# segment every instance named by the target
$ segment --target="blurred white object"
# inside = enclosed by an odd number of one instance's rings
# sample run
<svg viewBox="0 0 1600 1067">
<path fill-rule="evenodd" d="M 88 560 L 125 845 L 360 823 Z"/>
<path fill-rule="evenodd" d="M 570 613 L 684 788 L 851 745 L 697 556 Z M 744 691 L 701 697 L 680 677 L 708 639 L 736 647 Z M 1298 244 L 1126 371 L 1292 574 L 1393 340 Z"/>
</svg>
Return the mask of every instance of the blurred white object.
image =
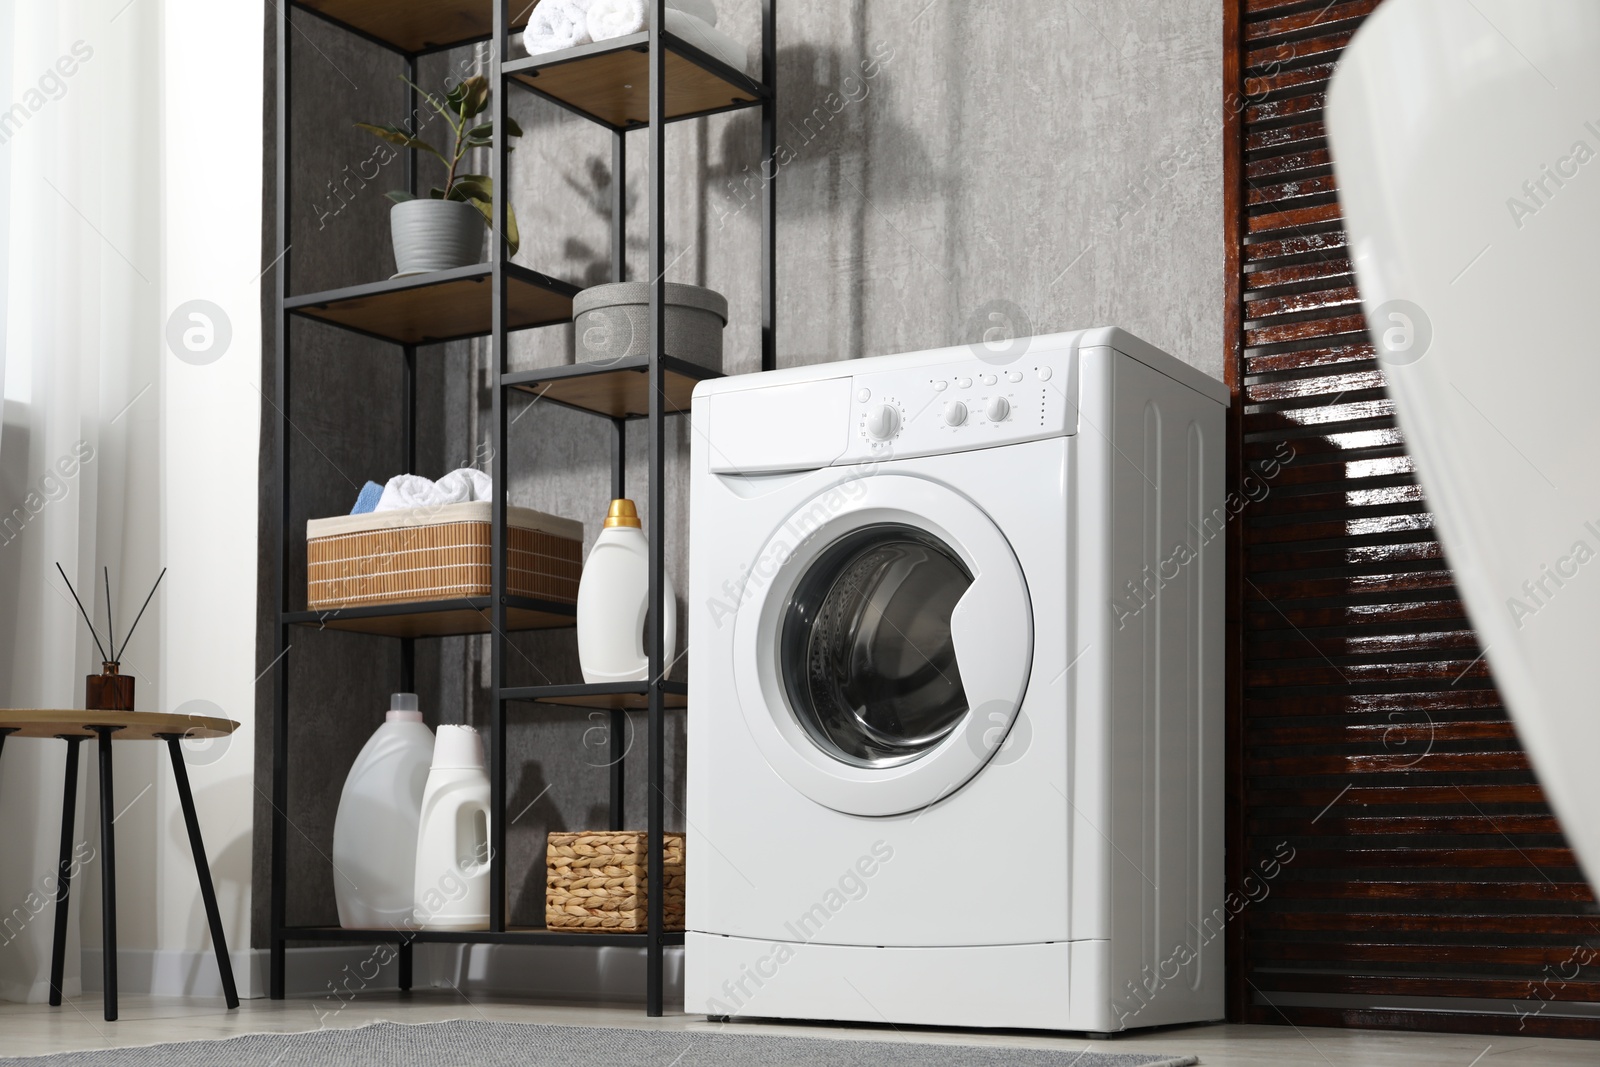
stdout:
<svg viewBox="0 0 1600 1067">
<path fill-rule="evenodd" d="M 1594 661 L 1600 653 L 1600 345 L 1596 341 L 1600 191 L 1600 7 L 1592 0 L 1389 0 L 1365 23 L 1346 52 L 1329 91 L 1326 117 L 1345 218 L 1368 320 L 1443 546 L 1519 735 L 1592 884 L 1600 874 L 1600 776 L 1594 769 L 1600 734 Z"/>
</svg>

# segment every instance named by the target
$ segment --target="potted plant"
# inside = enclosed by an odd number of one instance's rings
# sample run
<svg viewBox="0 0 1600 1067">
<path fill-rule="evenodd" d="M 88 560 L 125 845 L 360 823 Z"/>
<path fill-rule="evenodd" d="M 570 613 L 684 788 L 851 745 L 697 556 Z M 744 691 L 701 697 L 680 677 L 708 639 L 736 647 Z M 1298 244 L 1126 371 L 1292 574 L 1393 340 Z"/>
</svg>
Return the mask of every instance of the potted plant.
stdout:
<svg viewBox="0 0 1600 1067">
<path fill-rule="evenodd" d="M 404 79 L 449 125 L 455 141 L 448 155 L 398 126 L 360 123 L 354 125 L 392 144 L 433 155 L 446 167 L 445 184 L 433 187 L 421 198 L 404 189 L 385 194 L 395 203 L 391 210 L 391 231 L 398 277 L 482 262 L 482 227 L 493 227 L 493 181 L 488 175 L 461 172 L 462 160 L 469 149 L 493 146 L 493 121 L 473 122 L 488 106 L 490 91 L 488 79 L 477 75 L 461 81 L 441 100 Z M 506 243 L 512 255 L 520 244 L 515 214 L 508 202 L 506 210 Z M 503 117 L 507 136 L 521 136 L 521 131 L 509 115 Z"/>
</svg>

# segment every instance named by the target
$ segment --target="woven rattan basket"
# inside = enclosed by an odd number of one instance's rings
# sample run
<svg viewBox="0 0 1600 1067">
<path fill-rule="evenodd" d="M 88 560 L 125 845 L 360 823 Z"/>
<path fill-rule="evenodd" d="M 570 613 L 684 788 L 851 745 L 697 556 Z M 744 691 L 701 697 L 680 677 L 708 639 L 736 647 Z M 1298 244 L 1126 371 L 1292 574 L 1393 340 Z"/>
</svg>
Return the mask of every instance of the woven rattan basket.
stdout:
<svg viewBox="0 0 1600 1067">
<path fill-rule="evenodd" d="M 312 610 L 411 601 L 424 601 L 488 595 L 491 587 L 491 505 L 487 502 L 468 502 L 437 507 L 405 509 L 316 520 L 307 523 L 308 605 Z M 582 565 L 582 524 L 523 508 L 507 508 L 507 587 L 509 594 L 575 604 Z"/>
<path fill-rule="evenodd" d="M 648 929 L 647 833 L 641 831 L 552 832 L 548 836 L 546 926 L 552 929 L 621 932 L 641 932 Z M 663 902 L 665 931 L 685 930 L 685 881 L 684 836 L 680 833 L 664 834 L 665 897 Z"/>
</svg>

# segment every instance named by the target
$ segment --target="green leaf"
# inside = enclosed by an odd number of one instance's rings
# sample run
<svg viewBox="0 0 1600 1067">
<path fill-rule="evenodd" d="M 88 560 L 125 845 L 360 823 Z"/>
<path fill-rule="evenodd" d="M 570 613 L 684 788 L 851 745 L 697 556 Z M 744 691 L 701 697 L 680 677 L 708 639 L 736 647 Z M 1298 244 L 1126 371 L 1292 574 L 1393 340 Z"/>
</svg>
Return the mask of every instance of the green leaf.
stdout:
<svg viewBox="0 0 1600 1067">
<path fill-rule="evenodd" d="M 493 193 L 493 181 L 490 176 L 479 174 L 459 174 L 456 178 L 456 184 L 471 183 L 481 188 L 483 198 L 492 199 Z"/>
<path fill-rule="evenodd" d="M 471 118 L 481 113 L 488 104 L 490 91 L 488 79 L 480 75 L 475 75 L 461 82 L 462 96 L 459 102 L 454 106 L 463 119 Z"/>
<path fill-rule="evenodd" d="M 438 187 L 434 187 L 430 189 L 428 196 L 431 199 L 441 200 L 447 198 L 445 190 Z"/>
<path fill-rule="evenodd" d="M 506 232 L 506 241 L 509 255 L 514 255 L 520 246 L 520 235 L 514 209 L 509 203 L 507 207 Z M 493 207 L 491 201 L 474 197 L 467 201 L 474 205 L 483 217 L 487 227 L 493 232 Z"/>
<path fill-rule="evenodd" d="M 415 150 L 428 152 L 443 160 L 441 153 L 431 145 L 413 136 L 401 128 L 390 125 L 382 126 L 358 122 L 353 124 L 357 128 L 364 130 L 390 143 Z"/>
<path fill-rule="evenodd" d="M 464 201 L 481 201 L 487 203 L 492 203 L 492 192 L 488 186 L 470 178 L 458 178 L 451 186 L 449 199 Z"/>
<path fill-rule="evenodd" d="M 492 138 L 494 127 L 492 121 L 483 123 L 469 130 L 465 133 L 464 137 L 470 140 L 482 140 L 486 143 Z"/>
<path fill-rule="evenodd" d="M 513 118 L 509 115 L 503 115 L 502 119 L 508 136 L 519 137 L 523 135 L 523 132 Z"/>
<path fill-rule="evenodd" d="M 405 190 L 394 190 L 384 195 L 395 204 L 416 200 L 416 196 L 410 192 Z"/>
</svg>

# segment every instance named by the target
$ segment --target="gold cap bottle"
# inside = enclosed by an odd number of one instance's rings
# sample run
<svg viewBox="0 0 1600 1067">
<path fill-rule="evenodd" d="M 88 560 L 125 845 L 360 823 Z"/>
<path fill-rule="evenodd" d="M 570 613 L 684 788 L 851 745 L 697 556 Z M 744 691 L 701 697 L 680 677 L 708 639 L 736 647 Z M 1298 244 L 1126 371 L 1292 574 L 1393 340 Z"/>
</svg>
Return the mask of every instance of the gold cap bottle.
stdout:
<svg viewBox="0 0 1600 1067">
<path fill-rule="evenodd" d="M 604 522 L 606 528 L 627 526 L 625 527 L 641 528 L 635 504 L 631 499 L 619 498 L 612 501 L 608 514 Z"/>
</svg>

